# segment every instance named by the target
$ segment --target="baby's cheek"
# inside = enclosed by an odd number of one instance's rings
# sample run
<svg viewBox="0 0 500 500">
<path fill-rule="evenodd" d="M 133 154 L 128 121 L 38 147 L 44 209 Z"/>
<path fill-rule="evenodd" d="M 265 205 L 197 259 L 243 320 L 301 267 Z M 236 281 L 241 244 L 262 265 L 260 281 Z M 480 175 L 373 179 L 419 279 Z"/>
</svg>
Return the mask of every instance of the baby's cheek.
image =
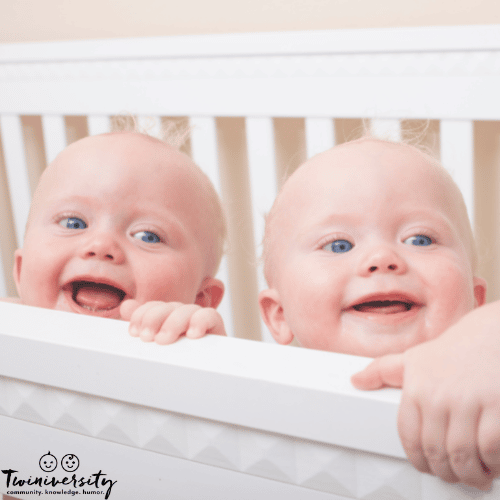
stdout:
<svg viewBox="0 0 500 500">
<path fill-rule="evenodd" d="M 338 295 L 338 287 L 325 278 L 325 274 L 321 275 L 314 273 L 303 272 L 295 274 L 282 284 L 282 289 L 280 293 L 283 299 L 283 305 L 287 324 L 301 346 L 309 348 L 324 350 L 330 350 L 330 332 L 332 328 L 338 321 L 337 312 L 340 299 Z"/>
<path fill-rule="evenodd" d="M 448 263 L 435 270 L 433 282 L 433 293 L 434 299 L 439 306 L 439 312 L 447 326 L 449 326 L 469 311 L 473 309 L 474 305 L 473 283 L 472 278 L 467 271 L 458 263 Z"/>
<path fill-rule="evenodd" d="M 166 301 L 175 301 L 187 303 L 194 303 L 200 282 L 202 278 L 199 267 L 187 258 L 169 258 L 171 259 L 159 262 L 158 265 L 144 269 L 139 278 L 140 282 L 140 287 L 147 301 L 157 300 Z"/>
</svg>

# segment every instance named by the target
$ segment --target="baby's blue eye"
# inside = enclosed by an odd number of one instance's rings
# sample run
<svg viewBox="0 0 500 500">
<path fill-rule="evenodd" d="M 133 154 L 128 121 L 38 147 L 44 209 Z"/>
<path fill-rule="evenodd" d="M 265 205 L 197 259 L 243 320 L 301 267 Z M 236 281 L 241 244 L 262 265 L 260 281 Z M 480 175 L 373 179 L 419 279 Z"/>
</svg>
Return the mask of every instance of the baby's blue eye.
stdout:
<svg viewBox="0 0 500 500">
<path fill-rule="evenodd" d="M 134 237 L 139 239 L 147 243 L 158 243 L 162 240 L 154 233 L 149 231 L 139 231 L 133 235 Z"/>
<path fill-rule="evenodd" d="M 353 248 L 353 244 L 346 240 L 340 239 L 327 244 L 323 248 L 323 249 L 331 251 L 335 253 L 344 253 L 349 251 Z"/>
<path fill-rule="evenodd" d="M 63 219 L 58 223 L 61 225 L 69 229 L 83 229 L 87 228 L 87 224 L 81 219 L 77 217 L 70 217 Z"/>
<path fill-rule="evenodd" d="M 432 244 L 433 242 L 431 238 L 425 235 L 414 235 L 404 240 L 404 243 L 409 245 L 422 246 L 428 246 Z"/>
</svg>

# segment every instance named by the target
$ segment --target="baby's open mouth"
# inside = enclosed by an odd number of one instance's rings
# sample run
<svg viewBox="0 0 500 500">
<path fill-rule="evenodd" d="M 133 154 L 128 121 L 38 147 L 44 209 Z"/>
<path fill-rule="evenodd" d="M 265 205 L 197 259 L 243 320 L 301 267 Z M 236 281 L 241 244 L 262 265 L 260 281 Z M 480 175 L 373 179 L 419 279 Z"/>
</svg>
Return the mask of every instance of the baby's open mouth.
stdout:
<svg viewBox="0 0 500 500">
<path fill-rule="evenodd" d="M 353 306 L 353 309 L 359 312 L 365 313 L 388 314 L 395 314 L 404 312 L 409 311 L 415 306 L 415 303 L 407 301 L 393 300 L 374 300 L 360 303 Z"/>
<path fill-rule="evenodd" d="M 83 308 L 87 309 L 93 312 L 111 310 L 119 306 L 123 300 L 126 294 L 123 290 L 108 284 L 86 281 L 76 281 L 71 283 L 72 287 L 72 297 L 73 301 Z"/>
</svg>

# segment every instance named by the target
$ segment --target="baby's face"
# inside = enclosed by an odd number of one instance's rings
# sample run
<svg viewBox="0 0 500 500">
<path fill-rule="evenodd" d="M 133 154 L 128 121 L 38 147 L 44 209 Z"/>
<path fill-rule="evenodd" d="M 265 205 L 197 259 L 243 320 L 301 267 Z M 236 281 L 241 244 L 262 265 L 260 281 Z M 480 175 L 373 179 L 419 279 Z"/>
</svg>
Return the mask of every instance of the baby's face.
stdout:
<svg viewBox="0 0 500 500">
<path fill-rule="evenodd" d="M 401 352 L 411 346 L 437 336 L 469 310 L 484 301 L 485 287 L 483 280 L 473 277 L 471 262 L 472 248 L 465 211 L 455 187 L 445 175 L 427 162 L 423 156 L 411 148 L 372 141 L 366 141 L 337 148 L 312 159 L 290 178 L 281 194 L 271 223 L 270 290 L 260 293 L 261 310 L 276 339 L 282 343 L 289 343 L 294 336 L 303 347 L 374 357 L 388 353 Z"/>
<path fill-rule="evenodd" d="M 126 133 L 91 137 L 75 143 L 62 152 L 45 172 L 36 191 L 23 248 L 16 252 L 14 275 L 22 302 L 29 305 L 119 319 L 119 307 L 122 300 L 132 298 L 142 303 L 153 300 L 193 303 L 202 299 L 205 286 L 210 279 L 207 268 L 207 249 L 213 247 L 208 227 L 204 196 L 199 190 L 200 182 L 185 156 L 152 139 L 138 134 Z"/>
</svg>

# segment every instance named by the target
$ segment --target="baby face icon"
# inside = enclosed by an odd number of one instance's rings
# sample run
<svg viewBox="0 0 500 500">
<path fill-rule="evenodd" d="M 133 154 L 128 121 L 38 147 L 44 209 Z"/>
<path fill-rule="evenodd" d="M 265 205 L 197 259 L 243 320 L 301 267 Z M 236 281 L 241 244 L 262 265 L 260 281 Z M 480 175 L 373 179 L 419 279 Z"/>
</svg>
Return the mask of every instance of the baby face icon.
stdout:
<svg viewBox="0 0 500 500">
<path fill-rule="evenodd" d="M 68 472 L 73 472 L 78 469 L 79 465 L 79 460 L 77 456 L 73 454 L 68 454 L 63 457 L 61 461 L 61 465 L 64 470 Z"/>
<path fill-rule="evenodd" d="M 57 465 L 57 461 L 56 457 L 52 455 L 49 450 L 49 452 L 48 453 L 44 455 L 40 458 L 39 465 L 42 471 L 46 472 L 50 472 L 56 469 Z"/>
</svg>

